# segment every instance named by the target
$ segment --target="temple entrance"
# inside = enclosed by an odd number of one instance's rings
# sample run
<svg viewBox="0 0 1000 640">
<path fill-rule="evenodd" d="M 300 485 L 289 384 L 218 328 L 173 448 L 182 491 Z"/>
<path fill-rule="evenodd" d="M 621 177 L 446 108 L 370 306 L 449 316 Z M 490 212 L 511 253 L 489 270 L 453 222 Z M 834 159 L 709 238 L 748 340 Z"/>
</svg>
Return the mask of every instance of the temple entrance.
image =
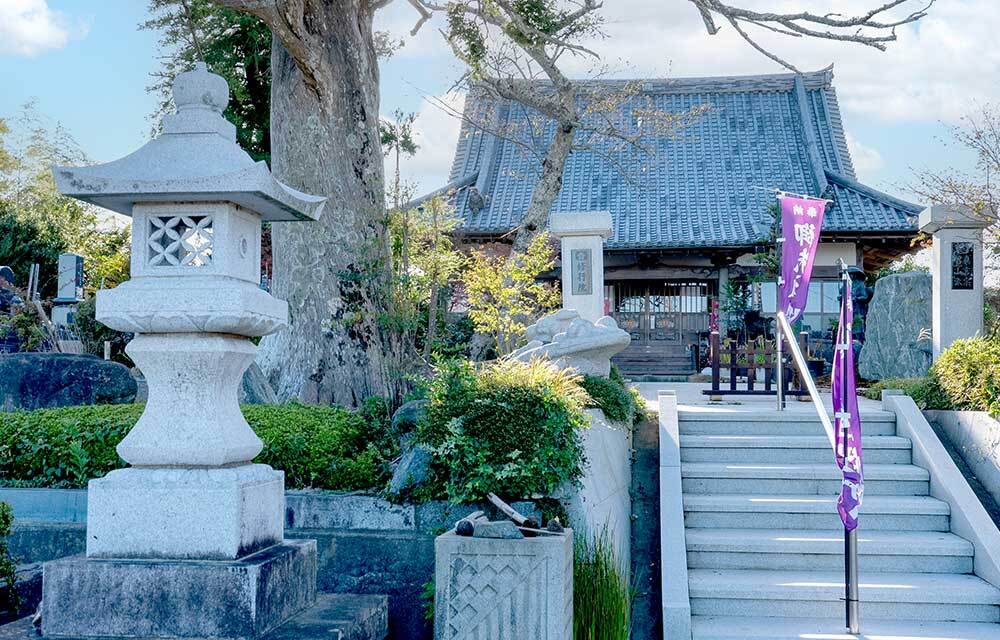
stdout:
<svg viewBox="0 0 1000 640">
<path fill-rule="evenodd" d="M 633 280 L 610 282 L 608 288 L 608 308 L 620 327 L 632 336 L 632 344 L 614 359 L 624 373 L 632 375 L 688 375 L 696 370 L 695 357 L 697 350 L 691 347 L 699 344 L 700 336 L 708 331 L 710 299 L 716 295 L 717 281 L 692 281 Z"/>
</svg>

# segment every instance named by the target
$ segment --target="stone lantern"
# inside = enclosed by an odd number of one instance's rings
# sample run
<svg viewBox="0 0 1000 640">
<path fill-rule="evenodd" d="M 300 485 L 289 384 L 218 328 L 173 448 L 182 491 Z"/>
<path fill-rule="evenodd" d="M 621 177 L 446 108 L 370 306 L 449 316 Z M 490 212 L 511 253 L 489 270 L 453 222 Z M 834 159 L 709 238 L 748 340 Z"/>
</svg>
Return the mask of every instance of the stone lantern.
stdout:
<svg viewBox="0 0 1000 640">
<path fill-rule="evenodd" d="M 97 295 L 97 319 L 115 329 L 136 334 L 126 350 L 148 379 L 149 398 L 141 418 L 116 449 L 129 466 L 89 483 L 86 556 L 60 560 L 46 565 L 43 592 L 43 634 L 61 636 L 258 637 L 315 601 L 316 551 L 315 541 L 284 541 L 284 473 L 251 462 L 263 446 L 241 414 L 236 389 L 257 350 L 251 339 L 279 331 L 287 324 L 287 305 L 260 288 L 261 221 L 317 220 L 326 199 L 301 193 L 273 179 L 264 161 L 255 163 L 236 143 L 235 127 L 221 116 L 229 98 L 227 82 L 198 62 L 193 70 L 177 76 L 172 90 L 177 112 L 164 118 L 162 135 L 120 160 L 89 167 L 53 167 L 56 183 L 62 193 L 132 217 L 131 281 Z"/>
</svg>

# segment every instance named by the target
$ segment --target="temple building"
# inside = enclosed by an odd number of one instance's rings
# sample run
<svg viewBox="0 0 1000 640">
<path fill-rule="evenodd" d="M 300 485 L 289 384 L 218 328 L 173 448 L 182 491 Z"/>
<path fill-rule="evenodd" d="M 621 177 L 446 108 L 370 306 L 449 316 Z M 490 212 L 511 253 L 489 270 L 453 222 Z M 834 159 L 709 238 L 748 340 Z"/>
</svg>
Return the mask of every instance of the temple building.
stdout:
<svg viewBox="0 0 1000 640">
<path fill-rule="evenodd" d="M 664 375 L 691 373 L 697 366 L 690 346 L 704 341 L 713 299 L 723 299 L 764 269 L 759 256 L 773 247 L 775 190 L 829 199 L 803 328 L 821 338 L 838 312 L 838 258 L 868 273 L 913 250 L 921 207 L 881 192 L 858 182 L 849 152 L 834 86 L 832 68 L 812 73 L 632 81 L 587 81 L 589 95 L 606 90 L 617 112 L 586 115 L 614 122 L 620 136 L 589 136 L 569 157 L 553 212 L 610 211 L 614 235 L 605 244 L 605 308 L 633 337 L 632 344 L 617 360 L 626 373 Z M 458 235 L 467 244 L 499 242 L 516 227 L 527 208 L 553 123 L 480 88 L 469 93 L 449 184 L 439 192 L 450 192 L 462 223 Z M 694 109 L 701 111 L 677 130 L 644 134 L 642 118 L 651 111 L 682 114 Z M 750 307 L 765 315 L 774 311 L 775 287 L 772 281 L 750 286 Z M 622 144 L 630 135 L 638 137 L 637 144 Z"/>
</svg>

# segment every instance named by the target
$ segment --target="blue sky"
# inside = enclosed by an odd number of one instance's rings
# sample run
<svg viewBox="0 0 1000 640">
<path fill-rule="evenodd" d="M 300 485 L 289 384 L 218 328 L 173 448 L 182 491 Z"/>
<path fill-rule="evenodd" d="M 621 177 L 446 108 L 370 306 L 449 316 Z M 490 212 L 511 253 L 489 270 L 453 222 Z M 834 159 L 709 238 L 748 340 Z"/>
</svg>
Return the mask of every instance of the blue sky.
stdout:
<svg viewBox="0 0 1000 640">
<path fill-rule="evenodd" d="M 972 157 L 947 143 L 948 127 L 981 104 L 1000 101 L 1000 48 L 995 46 L 993 33 L 1000 32 L 1000 9 L 996 0 L 940 0 L 919 28 L 905 28 L 887 53 L 828 43 L 763 40 L 804 69 L 817 69 L 835 63 L 836 83 L 859 174 L 870 185 L 905 196 L 912 168 L 971 168 Z M 1 0 L 0 9 L 0 116 L 11 116 L 28 99 L 37 99 L 37 110 L 52 122 L 61 122 L 94 160 L 107 161 L 128 153 L 147 140 L 156 98 L 146 92 L 150 73 L 158 67 L 157 34 L 136 29 L 146 17 L 145 0 Z M 609 38 L 593 43 L 614 77 L 656 77 L 781 72 L 775 64 L 758 55 L 727 31 L 710 38 L 690 4 L 684 0 L 613 0 L 605 10 Z M 462 95 L 446 93 L 462 72 L 438 34 L 439 24 L 427 23 L 414 39 L 407 34 L 417 18 L 407 3 L 400 0 L 379 14 L 378 25 L 407 40 L 402 50 L 382 65 L 382 113 L 388 115 L 396 108 L 419 113 L 417 132 L 422 151 L 403 168 L 419 190 L 431 190 L 446 180 L 459 123 L 426 98 L 430 97 L 461 105 Z M 775 0 L 771 5 L 830 6 L 831 0 Z M 836 0 L 838 10 L 871 5 L 871 0 Z M 572 71 L 582 77 L 588 70 L 581 62 Z"/>
</svg>

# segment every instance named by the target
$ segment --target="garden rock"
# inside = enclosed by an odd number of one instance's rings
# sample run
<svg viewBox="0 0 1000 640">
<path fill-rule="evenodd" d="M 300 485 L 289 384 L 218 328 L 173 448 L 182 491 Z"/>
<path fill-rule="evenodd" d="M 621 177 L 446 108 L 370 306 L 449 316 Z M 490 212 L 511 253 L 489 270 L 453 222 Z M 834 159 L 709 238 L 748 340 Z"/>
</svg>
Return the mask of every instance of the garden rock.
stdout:
<svg viewBox="0 0 1000 640">
<path fill-rule="evenodd" d="M 0 410 L 6 411 L 39 409 L 81 405 L 131 403 L 136 396 L 137 385 L 128 368 L 121 364 L 86 355 L 53 353 L 19 353 L 0 356 Z"/>
<path fill-rule="evenodd" d="M 407 402 L 400 406 L 392 416 L 391 424 L 392 432 L 398 434 L 404 434 L 409 433 L 415 430 L 418 423 L 426 414 L 427 406 L 427 402 L 424 398 Z"/>
<path fill-rule="evenodd" d="M 390 484 L 389 490 L 391 494 L 398 495 L 423 485 L 429 478 L 433 454 L 429 448 L 422 444 L 416 443 L 406 448 L 395 468 Z"/>
<path fill-rule="evenodd" d="M 867 380 L 881 380 L 889 378 L 920 377 L 926 375 L 932 363 L 932 343 L 929 336 L 921 337 L 922 330 L 930 331 L 932 325 L 931 312 L 931 275 L 921 272 L 906 272 L 882 277 L 877 281 L 866 320 L 866 334 L 859 360 L 859 374 Z"/>
</svg>

